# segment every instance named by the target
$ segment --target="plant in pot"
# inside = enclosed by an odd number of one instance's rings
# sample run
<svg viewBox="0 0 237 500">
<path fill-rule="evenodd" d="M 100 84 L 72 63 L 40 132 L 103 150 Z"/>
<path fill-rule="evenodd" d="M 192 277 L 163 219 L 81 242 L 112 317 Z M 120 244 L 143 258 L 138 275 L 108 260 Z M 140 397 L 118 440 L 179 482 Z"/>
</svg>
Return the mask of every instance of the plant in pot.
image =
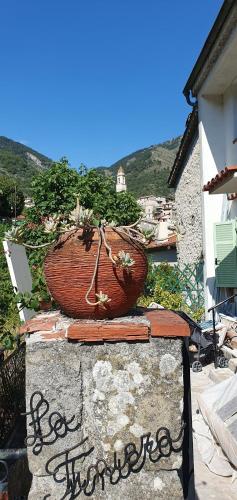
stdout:
<svg viewBox="0 0 237 500">
<path fill-rule="evenodd" d="M 147 263 L 143 248 L 152 235 L 144 236 L 139 228 L 139 222 L 142 215 L 141 210 L 134 197 L 129 193 L 116 193 L 113 178 L 98 169 L 87 170 L 83 165 L 78 171 L 70 167 L 67 160 L 63 158 L 35 178 L 32 184 L 32 194 L 34 206 L 26 211 L 26 219 L 22 226 L 15 228 L 7 235 L 8 239 L 22 244 L 26 246 L 33 277 L 34 289 L 33 298 L 37 300 L 37 305 L 31 301 L 30 306 L 40 308 L 45 297 L 54 300 L 67 315 L 75 317 L 101 318 L 118 316 L 126 313 L 135 303 L 138 296 L 142 292 L 147 270 Z M 25 303 L 30 301 L 29 297 L 23 297 Z"/>
<path fill-rule="evenodd" d="M 33 246 L 25 241 L 24 227 L 14 227 L 5 234 L 7 239 L 24 245 L 26 248 L 35 249 L 50 247 L 46 254 L 44 262 L 44 273 L 48 289 L 53 299 L 60 307 L 63 312 L 70 317 L 98 319 L 117 317 L 126 314 L 136 302 L 143 289 L 147 271 L 147 260 L 143 247 L 151 238 L 151 233 L 147 239 L 138 227 L 140 220 L 130 225 L 120 225 L 104 220 L 99 220 L 94 214 L 93 210 L 84 208 L 81 204 L 78 195 L 76 208 L 67 215 L 57 215 L 43 218 L 44 231 L 51 241 Z M 29 297 L 22 297 L 22 302 L 26 305 Z"/>
</svg>

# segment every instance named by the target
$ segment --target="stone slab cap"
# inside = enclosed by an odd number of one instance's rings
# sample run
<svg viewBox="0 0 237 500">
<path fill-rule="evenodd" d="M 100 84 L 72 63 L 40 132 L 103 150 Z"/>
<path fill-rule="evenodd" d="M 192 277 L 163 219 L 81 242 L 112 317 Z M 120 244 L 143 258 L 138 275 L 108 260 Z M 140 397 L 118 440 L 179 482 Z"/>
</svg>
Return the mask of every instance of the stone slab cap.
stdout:
<svg viewBox="0 0 237 500">
<path fill-rule="evenodd" d="M 163 309 L 156 310 L 152 309 L 152 310 L 145 309 L 144 313 L 146 317 L 150 322 L 151 337 L 190 337 L 190 328 L 188 323 L 175 312 Z"/>
<path fill-rule="evenodd" d="M 66 317 L 59 313 L 52 313 L 39 314 L 20 327 L 20 334 L 30 334 L 30 341 L 34 342 L 60 340 L 67 339 L 82 342 L 97 342 L 120 341 L 148 341 L 150 337 L 185 337 L 190 336 L 190 329 L 188 324 L 179 315 L 172 311 L 139 308 L 134 315 L 117 318 L 110 320 L 76 320 Z"/>
</svg>

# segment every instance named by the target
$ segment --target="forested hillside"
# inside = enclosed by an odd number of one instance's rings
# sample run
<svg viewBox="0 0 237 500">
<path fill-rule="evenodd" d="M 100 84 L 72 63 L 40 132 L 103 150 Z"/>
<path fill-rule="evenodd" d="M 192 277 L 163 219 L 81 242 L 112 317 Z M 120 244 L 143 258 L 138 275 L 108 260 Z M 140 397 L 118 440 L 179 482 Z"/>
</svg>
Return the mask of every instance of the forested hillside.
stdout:
<svg viewBox="0 0 237 500">
<path fill-rule="evenodd" d="M 172 166 L 180 143 L 181 137 L 177 137 L 166 142 L 141 149 L 119 160 L 108 168 L 100 167 L 107 175 L 111 175 L 115 178 L 119 166 L 122 165 L 125 171 L 128 190 L 136 196 L 147 195 L 153 194 L 157 196 L 173 197 L 173 191 L 168 188 L 167 181 Z M 52 164 L 52 160 L 38 152 L 20 143 L 2 136 L 0 136 L 0 175 L 7 175 L 17 180 L 18 187 L 22 189 L 25 195 L 30 195 L 30 186 L 32 178 L 40 172 L 48 167 Z"/>
<path fill-rule="evenodd" d="M 106 174 L 111 175 L 115 177 L 119 166 L 122 165 L 125 171 L 128 190 L 133 193 L 138 197 L 142 195 L 148 195 L 152 194 L 158 196 L 173 197 L 173 190 L 169 189 L 167 184 L 167 180 L 171 169 L 180 143 L 181 138 L 180 136 L 171 140 L 139 150 L 121 159 L 108 168 L 104 170 Z"/>
<path fill-rule="evenodd" d="M 0 136 L 0 175 L 7 175 L 16 179 L 18 186 L 23 190 L 26 195 L 30 193 L 30 184 L 33 176 L 40 172 L 49 166 L 52 162 L 50 159 L 34 150 L 20 143 L 7 138 L 3 136 Z"/>
</svg>

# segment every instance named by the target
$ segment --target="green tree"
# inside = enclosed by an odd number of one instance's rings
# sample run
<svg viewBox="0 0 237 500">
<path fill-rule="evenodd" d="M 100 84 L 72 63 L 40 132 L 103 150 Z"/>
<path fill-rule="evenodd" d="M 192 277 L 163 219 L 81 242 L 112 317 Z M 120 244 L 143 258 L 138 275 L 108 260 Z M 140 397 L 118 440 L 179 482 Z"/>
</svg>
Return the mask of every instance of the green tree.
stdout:
<svg viewBox="0 0 237 500">
<path fill-rule="evenodd" d="M 37 176 L 32 183 L 32 196 L 36 206 L 28 212 L 28 218 L 35 223 L 39 222 L 41 218 L 55 214 L 62 214 L 66 216 L 70 213 L 75 206 L 76 202 L 76 196 L 79 195 L 81 204 L 86 208 L 93 209 L 96 218 L 101 220 L 105 219 L 109 222 L 115 221 L 118 224 L 127 224 L 135 222 L 141 214 L 141 210 L 134 197 L 128 193 L 116 193 L 113 178 L 95 169 L 89 171 L 82 165 L 78 171 L 70 167 L 66 159 L 63 159 L 59 162 L 54 164 L 46 171 Z"/>
<path fill-rule="evenodd" d="M 137 221 L 141 215 L 141 208 L 137 203 L 132 193 L 122 192 L 117 194 L 115 206 L 115 210 L 114 217 L 118 225 L 128 225 L 132 223 Z"/>
<path fill-rule="evenodd" d="M 10 225 L 0 223 L 0 291 L 1 289 L 0 298 L 0 347 L 4 347 L 8 349 L 13 347 L 14 339 L 16 332 L 17 327 L 20 323 L 19 318 L 17 307 L 15 301 L 15 296 L 11 282 L 8 270 L 6 259 L 3 248 L 2 241 L 4 237 L 4 233 L 10 228 Z"/>
<path fill-rule="evenodd" d="M 18 215 L 21 213 L 24 207 L 24 196 L 21 190 L 18 189 L 14 180 L 6 176 L 0 176 L 0 217 L 7 218 L 14 217 L 15 214 Z"/>
</svg>

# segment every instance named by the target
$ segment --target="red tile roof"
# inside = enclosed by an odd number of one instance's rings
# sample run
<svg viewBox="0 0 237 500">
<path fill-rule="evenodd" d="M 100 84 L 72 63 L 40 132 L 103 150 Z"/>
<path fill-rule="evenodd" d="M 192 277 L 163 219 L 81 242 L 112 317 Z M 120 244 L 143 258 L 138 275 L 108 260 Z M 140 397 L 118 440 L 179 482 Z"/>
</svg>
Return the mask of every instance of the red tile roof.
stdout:
<svg viewBox="0 0 237 500">
<path fill-rule="evenodd" d="M 228 166 L 230 167 L 225 167 L 225 169 L 220 172 L 214 177 L 205 185 L 203 187 L 203 191 L 207 191 L 211 192 L 221 184 L 225 179 L 227 180 L 233 173 L 237 172 L 237 166 Z"/>
<path fill-rule="evenodd" d="M 154 241 L 150 242 L 147 246 L 146 249 L 151 250 L 162 248 L 175 247 L 176 247 L 177 238 L 176 234 L 171 234 L 168 239 L 164 241 L 160 242 Z"/>
</svg>

